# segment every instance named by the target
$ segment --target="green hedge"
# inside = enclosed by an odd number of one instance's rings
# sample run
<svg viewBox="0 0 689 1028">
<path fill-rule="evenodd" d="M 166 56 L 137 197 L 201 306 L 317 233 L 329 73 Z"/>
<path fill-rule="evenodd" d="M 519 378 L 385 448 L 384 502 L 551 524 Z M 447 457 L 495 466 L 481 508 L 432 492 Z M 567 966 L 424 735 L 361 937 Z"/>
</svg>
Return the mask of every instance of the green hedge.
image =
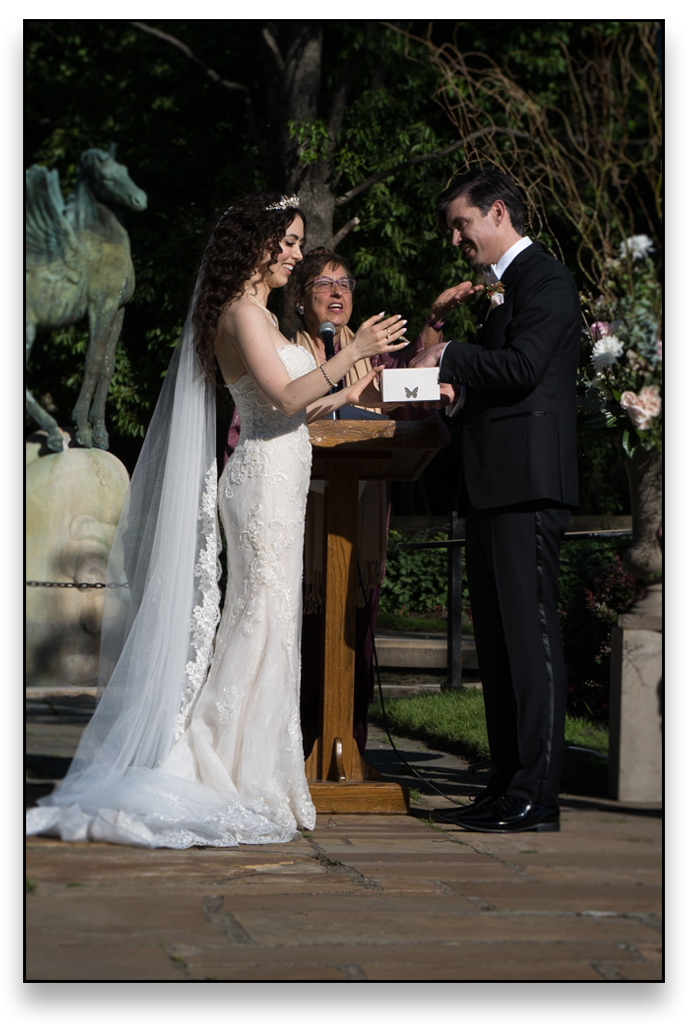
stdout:
<svg viewBox="0 0 689 1028">
<path fill-rule="evenodd" d="M 560 568 L 560 611 L 565 657 L 568 669 L 569 710 L 601 721 L 607 718 L 609 687 L 610 632 L 619 615 L 630 607 L 637 592 L 637 583 L 624 571 L 621 557 L 630 544 L 629 537 L 608 540 L 574 541 L 562 543 Z M 446 617 L 447 599 L 447 553 L 446 549 L 408 550 L 398 548 L 401 542 L 445 539 L 447 534 L 434 530 L 410 535 L 391 530 L 387 557 L 386 576 L 381 592 L 380 610 L 387 615 L 395 615 L 404 628 L 404 618 L 413 615 L 429 618 Z M 464 631 L 470 630 L 471 612 L 468 591 L 465 584 L 462 617 Z"/>
<path fill-rule="evenodd" d="M 381 591 L 380 610 L 400 615 L 415 614 L 430 616 L 447 613 L 447 549 L 410 550 L 398 548 L 400 543 L 442 540 L 447 538 L 447 533 L 435 530 L 421 531 L 412 535 L 390 530 L 385 578 Z M 464 601 L 468 602 L 467 590 Z"/>
</svg>

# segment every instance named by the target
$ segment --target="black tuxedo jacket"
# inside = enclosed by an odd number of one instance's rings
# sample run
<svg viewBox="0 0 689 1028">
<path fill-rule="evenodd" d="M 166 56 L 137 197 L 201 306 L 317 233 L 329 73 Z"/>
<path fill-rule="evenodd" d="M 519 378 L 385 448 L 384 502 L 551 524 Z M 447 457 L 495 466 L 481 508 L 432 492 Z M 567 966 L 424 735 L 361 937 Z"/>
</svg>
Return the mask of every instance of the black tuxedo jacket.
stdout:
<svg viewBox="0 0 689 1028">
<path fill-rule="evenodd" d="M 474 508 L 482 509 L 547 500 L 570 507 L 578 506 L 578 486 L 576 440 L 576 380 L 582 317 L 576 284 L 567 269 L 535 242 L 516 256 L 503 275 L 504 303 L 491 308 L 473 343 L 449 341 L 442 357 L 439 381 L 467 387 L 462 436 L 463 470 L 462 494 Z"/>
</svg>

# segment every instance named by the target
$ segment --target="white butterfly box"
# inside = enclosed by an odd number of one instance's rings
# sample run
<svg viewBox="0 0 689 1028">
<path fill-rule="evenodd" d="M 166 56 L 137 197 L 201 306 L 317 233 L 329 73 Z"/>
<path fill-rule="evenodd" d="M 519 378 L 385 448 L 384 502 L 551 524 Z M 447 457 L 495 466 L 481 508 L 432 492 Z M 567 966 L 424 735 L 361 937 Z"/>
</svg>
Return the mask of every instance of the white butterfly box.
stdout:
<svg viewBox="0 0 689 1028">
<path fill-rule="evenodd" d="M 381 398 L 384 403 L 405 402 L 424 402 L 436 401 L 440 399 L 439 383 L 438 381 L 439 371 L 438 367 L 423 368 L 383 369 L 380 375 Z"/>
</svg>

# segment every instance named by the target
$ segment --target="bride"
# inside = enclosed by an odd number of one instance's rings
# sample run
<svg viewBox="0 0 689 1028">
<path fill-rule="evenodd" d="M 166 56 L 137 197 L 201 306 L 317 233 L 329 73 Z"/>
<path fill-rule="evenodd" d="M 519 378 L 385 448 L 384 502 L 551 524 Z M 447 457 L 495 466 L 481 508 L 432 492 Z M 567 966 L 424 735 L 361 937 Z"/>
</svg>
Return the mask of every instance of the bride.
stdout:
<svg viewBox="0 0 689 1028">
<path fill-rule="evenodd" d="M 111 552 L 103 617 L 99 685 L 104 690 L 65 779 L 27 815 L 27 833 L 55 835 L 65 840 L 97 840 L 151 847 L 228 846 L 289 841 L 316 821 L 304 771 L 299 712 L 302 547 L 311 455 L 307 424 L 344 404 L 376 404 L 375 371 L 334 396 L 327 393 L 358 360 L 399 350 L 406 322 L 380 313 L 364 322 L 350 345 L 319 366 L 308 352 L 285 339 L 266 303 L 272 289 L 284 286 L 301 258 L 306 222 L 297 197 L 254 194 L 238 200 L 221 216 L 205 251 L 183 334 L 174 354 L 129 489 Z M 218 368 L 240 411 L 243 436 L 218 483 L 215 456 L 215 382 Z M 220 619 L 218 509 L 223 523 L 227 547 L 228 587 Z"/>
</svg>

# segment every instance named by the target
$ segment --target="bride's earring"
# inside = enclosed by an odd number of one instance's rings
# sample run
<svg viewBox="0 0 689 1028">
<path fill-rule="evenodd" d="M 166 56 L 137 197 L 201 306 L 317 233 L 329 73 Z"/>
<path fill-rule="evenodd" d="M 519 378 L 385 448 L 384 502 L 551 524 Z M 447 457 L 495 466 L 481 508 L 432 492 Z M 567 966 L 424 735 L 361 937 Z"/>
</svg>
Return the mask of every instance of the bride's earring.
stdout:
<svg viewBox="0 0 689 1028">
<path fill-rule="evenodd" d="M 295 303 L 295 308 L 298 314 L 302 316 L 304 315 L 305 311 L 305 309 L 303 305 L 299 303 L 297 303 L 296 305 Z"/>
</svg>

